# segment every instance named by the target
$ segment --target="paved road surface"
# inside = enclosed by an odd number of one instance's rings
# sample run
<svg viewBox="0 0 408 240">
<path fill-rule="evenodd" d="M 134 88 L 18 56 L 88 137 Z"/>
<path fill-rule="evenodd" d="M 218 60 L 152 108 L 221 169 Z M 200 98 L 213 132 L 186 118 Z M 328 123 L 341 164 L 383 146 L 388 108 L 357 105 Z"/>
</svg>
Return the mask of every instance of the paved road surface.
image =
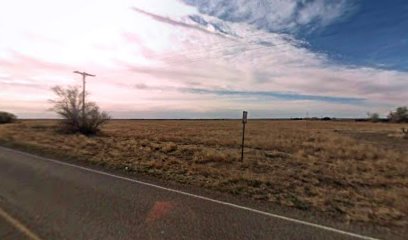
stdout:
<svg viewBox="0 0 408 240">
<path fill-rule="evenodd" d="M 41 158 L 0 147 L 0 239 L 103 239 L 253 239 L 370 239 L 363 236 L 353 236 L 349 233 L 309 225 L 289 219 L 283 219 L 267 213 L 211 200 L 139 182 L 128 178 L 120 177 L 90 169 L 48 159 Z"/>
</svg>

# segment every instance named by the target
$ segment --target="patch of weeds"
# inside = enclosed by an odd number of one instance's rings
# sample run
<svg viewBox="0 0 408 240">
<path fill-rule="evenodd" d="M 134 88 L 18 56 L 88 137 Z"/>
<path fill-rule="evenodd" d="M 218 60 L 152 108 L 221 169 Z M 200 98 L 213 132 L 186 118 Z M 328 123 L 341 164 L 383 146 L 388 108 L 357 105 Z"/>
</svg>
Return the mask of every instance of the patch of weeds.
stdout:
<svg viewBox="0 0 408 240">
<path fill-rule="evenodd" d="M 239 195 L 244 193 L 245 192 L 245 188 L 242 186 L 237 186 L 229 190 L 229 192 L 235 195 Z"/>
<path fill-rule="evenodd" d="M 292 194 L 288 196 L 288 200 L 292 203 L 294 207 L 302 210 L 307 210 L 311 207 L 308 204 L 302 201 L 295 196 L 295 195 Z"/>
<path fill-rule="evenodd" d="M 175 143 L 171 142 L 169 143 L 165 143 L 163 147 L 162 145 L 161 151 L 162 149 L 162 152 L 167 153 L 173 152 L 177 150 L 177 145 Z"/>
<path fill-rule="evenodd" d="M 249 179 L 251 180 L 247 180 L 248 185 L 256 188 L 262 187 L 260 186 L 264 183 L 262 181 L 255 179 Z"/>
<path fill-rule="evenodd" d="M 290 157 L 290 154 L 284 152 L 278 151 L 266 151 L 264 152 L 265 156 L 265 157 L 275 159 L 286 159 Z"/>
</svg>

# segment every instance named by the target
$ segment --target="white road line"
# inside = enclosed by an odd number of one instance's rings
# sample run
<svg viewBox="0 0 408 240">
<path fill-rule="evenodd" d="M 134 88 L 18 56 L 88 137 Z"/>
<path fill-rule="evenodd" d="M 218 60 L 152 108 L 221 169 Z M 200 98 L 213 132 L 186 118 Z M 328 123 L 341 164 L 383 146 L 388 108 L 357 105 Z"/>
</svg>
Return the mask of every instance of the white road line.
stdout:
<svg viewBox="0 0 408 240">
<path fill-rule="evenodd" d="M 99 174 L 143 185 L 159 189 L 176 193 L 194 198 L 200 199 L 219 204 L 248 211 L 275 218 L 316 228 L 340 234 L 360 239 L 369 240 L 378 240 L 380 239 L 370 237 L 337 229 L 335 228 L 313 223 L 308 222 L 293 218 L 283 216 L 251 208 L 235 204 L 214 199 L 194 194 L 153 184 L 125 177 L 112 174 L 102 171 L 97 170 L 68 163 L 48 158 L 42 157 L 28 153 L 16 150 L 3 147 L 0 147 L 1 148 L 12 152 L 16 152 L 20 154 L 39 159 L 44 160 L 55 163 L 61 165 L 77 168 L 82 170 Z"/>
<path fill-rule="evenodd" d="M 5 211 L 1 208 L 0 209 L 0 217 L 2 217 L 14 227 L 23 234 L 31 240 L 41 240 L 38 236 L 31 231 L 25 226 L 17 220 L 11 216 Z"/>
</svg>

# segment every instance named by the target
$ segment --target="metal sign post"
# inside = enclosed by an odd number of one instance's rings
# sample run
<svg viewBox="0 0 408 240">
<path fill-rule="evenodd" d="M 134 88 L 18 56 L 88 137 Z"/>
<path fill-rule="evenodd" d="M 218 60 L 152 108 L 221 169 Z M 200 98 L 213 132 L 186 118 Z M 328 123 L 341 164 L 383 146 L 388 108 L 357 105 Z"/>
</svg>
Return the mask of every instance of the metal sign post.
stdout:
<svg viewBox="0 0 408 240">
<path fill-rule="evenodd" d="M 242 120 L 243 126 L 242 139 L 242 143 L 241 158 L 241 162 L 243 161 L 244 157 L 244 148 L 245 132 L 245 126 L 247 122 L 247 117 L 248 113 L 247 111 L 243 111 L 243 116 Z"/>
</svg>

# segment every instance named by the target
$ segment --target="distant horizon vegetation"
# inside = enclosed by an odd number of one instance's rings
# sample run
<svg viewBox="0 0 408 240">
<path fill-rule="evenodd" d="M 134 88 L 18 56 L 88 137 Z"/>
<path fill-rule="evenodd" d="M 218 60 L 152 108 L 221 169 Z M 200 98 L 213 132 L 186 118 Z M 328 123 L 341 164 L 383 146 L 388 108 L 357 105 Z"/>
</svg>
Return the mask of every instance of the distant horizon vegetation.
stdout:
<svg viewBox="0 0 408 240">
<path fill-rule="evenodd" d="M 351 121 L 355 120 L 360 121 L 370 121 L 370 116 L 364 117 L 337 117 L 326 116 L 322 117 L 286 117 L 288 118 L 282 117 L 258 117 L 248 118 L 251 120 L 277 120 L 275 121 L 284 120 L 289 120 L 293 121 L 304 120 L 316 120 L 327 121 L 331 120 L 344 121 Z M 221 120 L 219 121 L 228 120 L 241 120 L 241 118 L 222 118 L 224 117 L 216 118 L 193 118 L 195 117 L 187 118 L 125 118 L 117 118 L 113 117 L 109 120 L 136 120 L 134 121 L 143 120 L 174 120 L 187 121 L 191 120 L 198 121 L 206 121 Z M 47 118 L 24 117 L 19 117 L 16 115 L 20 120 L 60 120 L 63 118 L 54 117 Z M 380 117 L 377 119 L 381 122 L 386 122 L 390 121 L 388 117 Z"/>
</svg>

